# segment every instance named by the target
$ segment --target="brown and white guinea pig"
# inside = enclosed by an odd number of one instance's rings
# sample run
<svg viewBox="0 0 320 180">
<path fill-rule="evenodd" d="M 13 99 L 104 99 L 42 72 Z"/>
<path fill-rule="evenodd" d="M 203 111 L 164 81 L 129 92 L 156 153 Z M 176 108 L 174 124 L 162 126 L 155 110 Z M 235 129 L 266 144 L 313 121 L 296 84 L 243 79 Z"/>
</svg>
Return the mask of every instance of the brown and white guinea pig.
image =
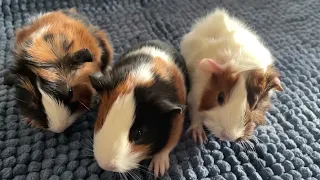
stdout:
<svg viewBox="0 0 320 180">
<path fill-rule="evenodd" d="M 21 113 L 27 122 L 34 126 L 52 131 L 58 133 L 62 132 L 72 124 L 76 119 L 90 108 L 95 91 L 92 87 L 89 78 L 89 74 L 106 70 L 109 66 L 113 57 L 113 50 L 106 33 L 90 23 L 86 17 L 72 8 L 44 13 L 31 19 L 29 23 L 16 31 L 14 50 L 13 48 L 14 60 L 13 65 L 6 74 L 4 84 L 16 87 L 15 99 L 16 99 Z"/>
<path fill-rule="evenodd" d="M 132 48 L 113 64 L 112 69 L 104 75 L 97 73 L 90 76 L 92 85 L 101 96 L 100 104 L 98 113 L 94 128 L 93 149 L 95 159 L 101 168 L 105 170 L 124 173 L 138 167 L 139 162 L 146 159 L 152 158 L 149 168 L 154 170 L 155 176 L 162 175 L 166 172 L 169 167 L 169 154 L 179 141 L 182 132 L 184 119 L 184 111 L 186 104 L 186 96 L 187 92 L 185 83 L 188 79 L 186 73 L 186 68 L 184 59 L 171 45 L 159 40 L 152 40 L 140 44 Z"/>
<path fill-rule="evenodd" d="M 203 124 L 217 137 L 223 140 L 236 141 L 250 138 L 255 126 L 261 124 L 265 120 L 260 118 L 255 118 L 259 112 L 263 117 L 267 107 L 264 105 L 269 102 L 269 97 L 274 90 L 282 91 L 280 77 L 273 64 L 274 60 L 271 54 L 262 41 L 254 32 L 238 19 L 229 15 L 227 11 L 223 9 L 218 8 L 204 17 L 199 19 L 187 34 L 183 38 L 181 42 L 181 53 L 186 61 L 188 72 L 190 76 L 190 92 L 188 95 L 188 104 L 191 121 L 191 125 L 189 130 L 192 134 L 194 140 L 202 143 L 207 140 L 206 135 L 203 130 Z"/>
</svg>

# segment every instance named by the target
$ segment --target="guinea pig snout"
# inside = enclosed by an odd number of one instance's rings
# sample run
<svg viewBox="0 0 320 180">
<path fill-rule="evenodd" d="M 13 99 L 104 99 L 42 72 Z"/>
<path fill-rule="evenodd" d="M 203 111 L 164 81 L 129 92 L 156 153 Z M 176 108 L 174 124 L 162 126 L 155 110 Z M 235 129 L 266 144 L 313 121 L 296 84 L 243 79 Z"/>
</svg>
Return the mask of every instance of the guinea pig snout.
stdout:
<svg viewBox="0 0 320 180">
<path fill-rule="evenodd" d="M 227 141 L 234 141 L 238 139 L 239 137 L 236 135 L 229 133 L 225 131 L 222 131 L 220 137 L 219 135 L 219 139 Z"/>
<path fill-rule="evenodd" d="M 118 172 L 119 170 L 114 162 L 110 162 L 104 163 L 106 162 L 99 162 L 98 160 L 98 164 L 103 170 L 108 171 Z"/>
</svg>

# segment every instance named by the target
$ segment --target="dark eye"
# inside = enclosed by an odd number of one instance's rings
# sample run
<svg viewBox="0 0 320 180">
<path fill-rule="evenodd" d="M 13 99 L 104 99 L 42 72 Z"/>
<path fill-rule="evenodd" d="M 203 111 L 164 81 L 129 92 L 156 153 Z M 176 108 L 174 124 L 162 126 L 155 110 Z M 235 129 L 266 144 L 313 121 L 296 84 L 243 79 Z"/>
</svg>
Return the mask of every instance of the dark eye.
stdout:
<svg viewBox="0 0 320 180">
<path fill-rule="evenodd" d="M 69 88 L 68 95 L 69 98 L 71 99 L 73 96 L 73 89 L 71 88 Z"/>
<path fill-rule="evenodd" d="M 137 130 L 133 138 L 133 141 L 139 141 L 141 138 L 143 134 L 143 131 L 141 130 Z"/>
<path fill-rule="evenodd" d="M 224 94 L 225 93 L 221 92 L 218 94 L 217 101 L 219 104 L 220 105 L 224 104 L 225 98 Z"/>
</svg>

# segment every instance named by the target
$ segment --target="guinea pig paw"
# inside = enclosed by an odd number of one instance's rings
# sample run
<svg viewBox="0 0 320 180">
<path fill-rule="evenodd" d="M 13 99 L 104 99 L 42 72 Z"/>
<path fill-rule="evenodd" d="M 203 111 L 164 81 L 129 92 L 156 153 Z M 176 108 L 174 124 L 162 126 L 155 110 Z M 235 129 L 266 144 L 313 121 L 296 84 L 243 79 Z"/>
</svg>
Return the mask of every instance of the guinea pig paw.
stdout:
<svg viewBox="0 0 320 180">
<path fill-rule="evenodd" d="M 154 156 L 149 166 L 149 170 L 151 171 L 153 170 L 154 172 L 154 176 L 156 180 L 160 175 L 160 177 L 164 175 L 167 171 L 168 170 L 170 165 L 169 160 L 169 154 L 165 152 L 161 152 L 163 153 L 159 153 Z"/>
<path fill-rule="evenodd" d="M 198 143 L 202 144 L 207 142 L 207 140 L 208 140 L 204 130 L 202 126 L 198 126 L 200 127 L 196 127 L 191 130 L 192 132 L 191 131 L 193 139 L 196 143 Z"/>
</svg>

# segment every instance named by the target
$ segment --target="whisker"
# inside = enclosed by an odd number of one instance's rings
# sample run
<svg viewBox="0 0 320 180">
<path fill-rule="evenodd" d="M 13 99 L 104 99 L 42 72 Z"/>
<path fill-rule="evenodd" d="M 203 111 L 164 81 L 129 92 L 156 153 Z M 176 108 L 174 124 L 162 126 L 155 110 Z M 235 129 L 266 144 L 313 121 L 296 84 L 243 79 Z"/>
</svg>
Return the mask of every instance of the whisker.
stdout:
<svg viewBox="0 0 320 180">
<path fill-rule="evenodd" d="M 91 148 L 93 147 L 89 144 L 84 143 L 86 142 L 80 141 L 82 144 L 89 148 Z"/>
<path fill-rule="evenodd" d="M 122 173 L 121 173 L 125 179 L 126 180 L 128 180 L 128 178 L 126 174 Z"/>
<path fill-rule="evenodd" d="M 27 103 L 29 102 L 27 102 L 22 100 L 16 97 L 12 97 L 15 99 L 22 102 Z"/>
<path fill-rule="evenodd" d="M 138 179 L 140 179 L 138 175 L 133 171 L 135 170 L 131 170 L 132 175 L 136 177 Z"/>
<path fill-rule="evenodd" d="M 89 112 L 91 111 L 86 105 L 79 100 L 77 101 L 82 104 Z"/>
<path fill-rule="evenodd" d="M 89 138 L 88 140 L 84 135 L 80 134 L 80 135 L 91 144 L 89 144 L 92 148 L 93 144 L 93 139 L 91 142 Z"/>
<path fill-rule="evenodd" d="M 132 176 L 132 175 L 129 170 L 128 173 L 134 180 L 136 180 L 134 176 Z"/>
</svg>

